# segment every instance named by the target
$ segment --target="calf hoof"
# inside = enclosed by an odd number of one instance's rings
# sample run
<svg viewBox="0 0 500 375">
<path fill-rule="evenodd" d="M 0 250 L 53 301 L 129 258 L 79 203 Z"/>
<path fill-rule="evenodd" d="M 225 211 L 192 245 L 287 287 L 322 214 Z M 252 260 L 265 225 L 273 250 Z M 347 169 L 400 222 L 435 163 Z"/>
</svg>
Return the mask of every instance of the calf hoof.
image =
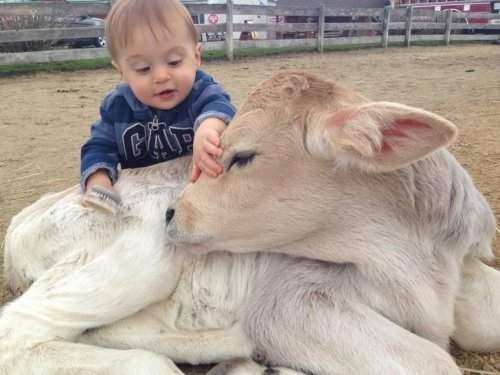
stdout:
<svg viewBox="0 0 500 375">
<path fill-rule="evenodd" d="M 14 276 L 11 275 L 7 281 L 6 284 L 7 289 L 10 293 L 12 297 L 16 298 L 22 295 L 31 285 L 34 281 L 28 278 L 23 278 L 16 276 L 18 275 Z"/>
<path fill-rule="evenodd" d="M 210 370 L 206 375 L 279 375 L 282 373 L 278 370 L 271 369 L 260 365 L 250 359 L 246 358 L 239 358 L 224 362 L 219 364 Z"/>
</svg>

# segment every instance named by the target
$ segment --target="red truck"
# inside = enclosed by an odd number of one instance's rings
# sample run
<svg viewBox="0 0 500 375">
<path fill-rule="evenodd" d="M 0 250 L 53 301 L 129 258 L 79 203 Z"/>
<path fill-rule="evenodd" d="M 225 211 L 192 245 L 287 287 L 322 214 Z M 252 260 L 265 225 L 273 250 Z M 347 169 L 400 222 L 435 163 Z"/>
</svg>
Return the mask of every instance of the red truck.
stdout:
<svg viewBox="0 0 500 375">
<path fill-rule="evenodd" d="M 468 24 L 500 24 L 500 19 L 491 19 L 474 17 L 474 13 L 487 13 L 500 14 L 500 0 L 494 1 L 487 1 L 471 0 L 467 1 L 449 0 L 400 0 L 398 5 L 402 8 L 413 6 L 416 9 L 423 9 L 437 11 L 443 11 L 450 10 L 457 13 L 461 13 L 466 15 L 464 22 Z M 481 33 L 498 33 L 498 30 L 482 30 Z M 474 32 L 474 30 L 468 30 L 468 32 Z"/>
<path fill-rule="evenodd" d="M 401 7 L 413 6 L 414 8 L 435 10 L 436 11 L 442 11 L 452 9 L 466 13 L 482 12 L 489 13 L 500 13 L 500 1 L 474 1 L 440 0 L 400 0 L 399 5 Z"/>
</svg>

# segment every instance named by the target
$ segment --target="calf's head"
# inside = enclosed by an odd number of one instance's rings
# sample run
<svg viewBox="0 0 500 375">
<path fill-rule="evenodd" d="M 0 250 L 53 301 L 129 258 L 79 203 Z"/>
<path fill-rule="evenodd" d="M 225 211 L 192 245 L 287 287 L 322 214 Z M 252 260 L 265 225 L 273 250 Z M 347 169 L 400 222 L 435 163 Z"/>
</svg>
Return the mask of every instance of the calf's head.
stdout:
<svg viewBox="0 0 500 375">
<path fill-rule="evenodd" d="M 222 141 L 224 153 L 220 161 L 224 168 L 224 173 L 215 179 L 202 175 L 196 183 L 188 185 L 173 206 L 167 211 L 168 235 L 174 241 L 189 243 L 199 250 L 230 250 L 234 252 L 260 251 L 285 245 L 318 234 L 327 227 L 330 219 L 356 199 L 356 191 L 349 191 L 349 180 L 358 180 L 365 175 L 392 172 L 428 155 L 451 141 L 456 133 L 456 126 L 443 118 L 423 110 L 395 103 L 369 101 L 357 94 L 336 84 L 302 72 L 283 72 L 260 84 L 252 90 L 224 134 Z"/>
</svg>

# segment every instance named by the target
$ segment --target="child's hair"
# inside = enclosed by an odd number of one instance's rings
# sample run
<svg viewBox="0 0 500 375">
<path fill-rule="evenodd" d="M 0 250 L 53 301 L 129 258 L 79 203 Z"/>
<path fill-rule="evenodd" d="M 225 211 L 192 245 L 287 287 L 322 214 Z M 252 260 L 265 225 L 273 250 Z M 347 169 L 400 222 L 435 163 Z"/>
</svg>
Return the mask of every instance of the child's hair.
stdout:
<svg viewBox="0 0 500 375">
<path fill-rule="evenodd" d="M 169 29 L 169 23 L 174 19 L 180 19 L 185 23 L 192 37 L 195 44 L 199 41 L 199 34 L 188 11 L 179 0 L 118 0 L 112 7 L 106 19 L 105 30 L 105 36 L 108 49 L 112 59 L 116 59 L 120 50 L 126 47 L 131 40 L 133 32 L 138 26 L 143 27 L 149 27 L 153 35 L 159 40 L 165 37 L 165 32 L 170 33 L 175 33 L 175 29 Z"/>
</svg>

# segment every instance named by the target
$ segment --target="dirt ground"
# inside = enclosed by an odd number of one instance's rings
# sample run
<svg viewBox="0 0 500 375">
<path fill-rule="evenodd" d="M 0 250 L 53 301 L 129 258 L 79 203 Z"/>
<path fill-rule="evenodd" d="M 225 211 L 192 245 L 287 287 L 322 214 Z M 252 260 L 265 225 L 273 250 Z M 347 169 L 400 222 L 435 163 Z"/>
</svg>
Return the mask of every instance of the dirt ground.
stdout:
<svg viewBox="0 0 500 375">
<path fill-rule="evenodd" d="M 500 219 L 500 45 L 468 45 L 444 48 L 434 47 L 383 50 L 379 49 L 328 53 L 321 55 L 314 53 L 241 60 L 234 63 L 223 61 L 207 62 L 204 66 L 229 92 L 237 105 L 242 101 L 248 89 L 258 82 L 283 69 L 298 69 L 310 71 L 326 78 L 340 81 L 374 99 L 399 102 L 424 108 L 445 116 L 457 124 L 460 130 L 460 137 L 450 149 L 471 174 Z M 116 85 L 118 76 L 111 68 L 102 70 L 62 73 L 47 73 L 0 79 L 0 239 L 4 237 L 9 221 L 16 213 L 46 192 L 60 190 L 78 182 L 79 149 L 89 132 L 89 125 L 97 116 L 101 97 Z M 500 353 L 487 356 L 470 353 L 456 352 L 462 366 L 481 369 L 490 373 L 500 373 Z M 0 293 L 0 305 L 10 297 L 3 287 Z M 494 243 L 498 265 L 500 258 L 500 239 Z"/>
</svg>

